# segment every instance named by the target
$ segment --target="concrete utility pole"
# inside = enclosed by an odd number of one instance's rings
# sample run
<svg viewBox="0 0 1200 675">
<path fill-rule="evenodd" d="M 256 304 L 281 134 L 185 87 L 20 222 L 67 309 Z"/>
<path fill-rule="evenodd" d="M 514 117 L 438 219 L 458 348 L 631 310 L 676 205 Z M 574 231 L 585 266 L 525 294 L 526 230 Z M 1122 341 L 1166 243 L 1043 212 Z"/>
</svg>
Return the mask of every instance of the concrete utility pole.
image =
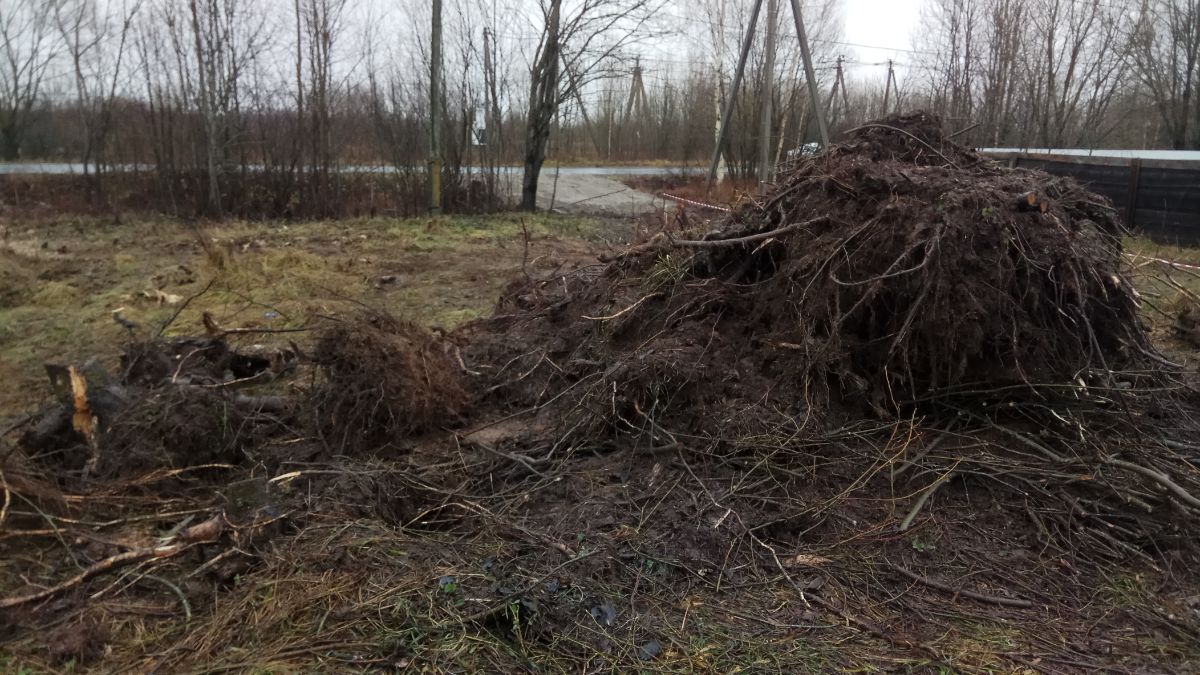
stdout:
<svg viewBox="0 0 1200 675">
<path fill-rule="evenodd" d="M 744 73 L 745 66 L 753 40 L 754 33 L 763 0 L 756 0 L 750 15 L 749 24 L 741 48 L 739 59 L 720 121 L 721 125 L 717 137 L 712 160 L 708 177 L 708 191 L 712 188 L 729 125 L 729 119 L 733 110 Z"/>
<path fill-rule="evenodd" d="M 772 167 L 771 154 L 771 135 L 773 124 L 774 83 L 776 48 L 777 14 L 777 0 L 768 0 L 764 88 L 760 133 L 759 152 L 758 182 L 760 189 L 769 181 Z"/>
<path fill-rule="evenodd" d="M 893 111 L 888 107 L 891 102 L 892 104 L 892 59 L 888 59 L 888 83 L 883 85 L 883 114 L 886 115 Z"/>
<path fill-rule="evenodd" d="M 431 214 L 439 214 L 442 210 L 442 128 L 443 116 L 441 108 L 442 102 L 441 84 L 442 74 L 442 0 L 432 0 L 431 74 L 430 90 L 431 128 L 431 151 L 428 165 L 429 171 L 430 199 L 429 210 Z"/>
<path fill-rule="evenodd" d="M 810 105 L 818 124 L 819 134 L 822 145 L 828 145 L 830 141 L 828 126 L 826 118 L 819 105 L 820 97 L 811 54 L 802 17 L 799 0 L 791 0 L 794 20 L 805 69 L 805 73 L 810 95 Z"/>
<path fill-rule="evenodd" d="M 756 0 L 751 10 L 749 24 L 742 45 L 738 63 L 721 118 L 708 178 L 708 188 L 710 192 L 714 182 L 732 112 L 741 83 L 747 58 L 752 44 L 762 0 Z M 822 144 L 826 146 L 829 142 L 828 128 L 820 99 L 811 56 L 798 0 L 791 0 L 792 10 L 805 67 L 813 112 L 818 121 Z"/>
</svg>

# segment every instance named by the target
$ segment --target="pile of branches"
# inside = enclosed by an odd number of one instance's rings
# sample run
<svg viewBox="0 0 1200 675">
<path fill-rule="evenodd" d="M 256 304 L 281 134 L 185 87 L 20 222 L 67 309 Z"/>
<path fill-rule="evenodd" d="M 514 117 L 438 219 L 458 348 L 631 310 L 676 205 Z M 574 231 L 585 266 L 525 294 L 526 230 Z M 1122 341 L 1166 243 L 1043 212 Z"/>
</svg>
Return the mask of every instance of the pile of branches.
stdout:
<svg viewBox="0 0 1200 675">
<path fill-rule="evenodd" d="M 1001 166 L 944 138 L 938 118 L 918 113 L 892 117 L 849 131 L 844 141 L 791 167 L 774 188 L 704 235 L 661 235 L 599 266 L 566 278 L 516 283 L 506 295 L 496 316 L 466 328 L 473 368 L 486 372 L 484 391 L 539 411 L 545 424 L 566 437 L 626 436 L 656 448 L 696 445 L 742 451 L 792 445 L 866 421 L 922 420 L 929 449 L 914 448 L 915 458 L 879 458 L 876 445 L 846 446 L 836 461 L 877 471 L 902 460 L 912 476 L 939 476 L 934 484 L 912 484 L 924 497 L 905 506 L 915 515 L 950 478 L 991 481 L 1017 497 L 1032 489 L 1064 510 L 1104 520 L 1131 533 L 1123 546 L 1102 545 L 1116 557 L 1185 538 L 1183 512 L 1200 512 L 1200 477 L 1194 472 L 1200 449 L 1187 443 L 1195 413 L 1178 370 L 1153 348 L 1123 263 L 1119 221 L 1108 203 L 1070 179 Z M 855 480 L 854 490 L 882 487 Z"/>
</svg>

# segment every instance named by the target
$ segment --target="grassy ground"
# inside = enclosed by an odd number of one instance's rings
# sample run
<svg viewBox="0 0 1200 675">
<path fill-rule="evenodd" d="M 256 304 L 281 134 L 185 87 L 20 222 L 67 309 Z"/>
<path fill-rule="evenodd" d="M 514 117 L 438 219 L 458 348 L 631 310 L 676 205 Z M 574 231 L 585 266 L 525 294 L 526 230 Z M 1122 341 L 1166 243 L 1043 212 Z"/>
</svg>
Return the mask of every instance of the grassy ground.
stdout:
<svg viewBox="0 0 1200 675">
<path fill-rule="evenodd" d="M 395 312 L 420 323 L 450 328 L 490 310 L 504 285 L 521 272 L 523 262 L 531 272 L 544 272 L 561 263 L 570 265 L 593 260 L 596 250 L 627 237 L 627 226 L 590 218 L 507 215 L 490 216 L 309 222 L 296 224 L 235 223 L 197 228 L 174 222 L 138 221 L 118 224 L 94 220 L 59 221 L 8 226 L 0 246 L 0 419 L 43 399 L 46 378 L 41 365 L 111 354 L 128 333 L 113 318 L 114 311 L 151 332 L 171 318 L 186 298 L 209 288 L 177 316 L 167 332 L 196 333 L 201 312 L 208 311 L 223 325 L 286 328 L 302 326 L 315 315 L 332 313 L 358 302 Z"/>
</svg>

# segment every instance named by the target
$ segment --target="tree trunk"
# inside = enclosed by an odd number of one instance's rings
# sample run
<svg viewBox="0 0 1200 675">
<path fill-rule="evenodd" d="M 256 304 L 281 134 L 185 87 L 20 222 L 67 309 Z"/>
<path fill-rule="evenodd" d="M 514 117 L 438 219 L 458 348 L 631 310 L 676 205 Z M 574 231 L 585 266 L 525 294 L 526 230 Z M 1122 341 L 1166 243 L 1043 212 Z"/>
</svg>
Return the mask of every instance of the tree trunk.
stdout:
<svg viewBox="0 0 1200 675">
<path fill-rule="evenodd" d="M 531 74 L 531 93 L 526 135 L 525 163 L 522 189 L 521 210 L 535 211 L 539 177 L 545 158 L 550 129 L 558 105 L 559 27 L 561 0 L 553 0 L 547 20 L 545 39 Z"/>
<path fill-rule="evenodd" d="M 16 125 L 11 124 L 7 124 L 0 127 L 0 158 L 6 161 L 14 161 L 19 159 L 20 151 L 20 134 Z"/>
</svg>

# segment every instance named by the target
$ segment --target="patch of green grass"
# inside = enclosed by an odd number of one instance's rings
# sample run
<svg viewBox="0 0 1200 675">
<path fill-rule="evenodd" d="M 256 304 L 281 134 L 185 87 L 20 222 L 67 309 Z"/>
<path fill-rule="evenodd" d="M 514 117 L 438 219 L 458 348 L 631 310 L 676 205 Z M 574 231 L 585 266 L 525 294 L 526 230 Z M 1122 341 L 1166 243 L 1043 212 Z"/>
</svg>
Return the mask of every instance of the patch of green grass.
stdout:
<svg viewBox="0 0 1200 675">
<path fill-rule="evenodd" d="M 1141 573 L 1129 572 L 1121 574 L 1115 574 L 1107 577 L 1105 582 L 1097 588 L 1098 594 L 1109 604 L 1120 607 L 1135 607 L 1144 605 L 1154 597 L 1151 589 L 1147 587 L 1147 580 Z"/>
<path fill-rule="evenodd" d="M 79 289 L 68 283 L 57 281 L 48 281 L 38 285 L 29 300 L 30 305 L 38 307 L 51 309 L 72 307 L 80 305 L 81 295 Z"/>
<path fill-rule="evenodd" d="M 645 287 L 651 291 L 673 288 L 687 277 L 688 270 L 688 264 L 685 258 L 681 256 L 673 256 L 669 254 L 665 254 L 658 257 L 645 277 Z"/>
</svg>

